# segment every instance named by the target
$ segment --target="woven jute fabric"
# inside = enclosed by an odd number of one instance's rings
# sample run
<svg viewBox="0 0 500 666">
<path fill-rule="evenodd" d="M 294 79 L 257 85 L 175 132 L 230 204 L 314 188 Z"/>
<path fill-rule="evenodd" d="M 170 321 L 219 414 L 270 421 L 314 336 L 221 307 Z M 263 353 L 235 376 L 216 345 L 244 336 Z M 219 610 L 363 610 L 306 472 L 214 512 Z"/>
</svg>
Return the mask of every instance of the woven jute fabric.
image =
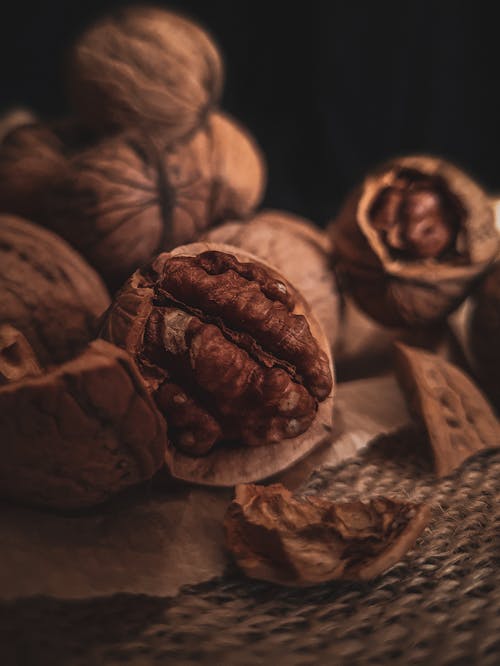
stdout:
<svg viewBox="0 0 500 666">
<path fill-rule="evenodd" d="M 0 611 L 2 664 L 42 665 L 189 664 L 273 664 L 308 665 L 325 664 L 357 666 L 367 664 L 485 665 L 497 666 L 500 662 L 500 451 L 485 452 L 467 461 L 454 475 L 443 480 L 436 479 L 424 437 L 411 430 L 379 439 L 361 456 L 334 469 L 324 469 L 314 474 L 305 487 L 305 493 L 324 493 L 336 500 L 364 499 L 378 495 L 426 501 L 433 507 L 433 519 L 411 552 L 392 569 L 372 582 L 360 583 L 333 582 L 308 589 L 288 589 L 243 578 L 234 568 L 222 578 L 183 590 L 177 597 L 168 599 L 125 595 L 83 602 L 66 602 L 41 598 L 2 604 Z"/>
</svg>

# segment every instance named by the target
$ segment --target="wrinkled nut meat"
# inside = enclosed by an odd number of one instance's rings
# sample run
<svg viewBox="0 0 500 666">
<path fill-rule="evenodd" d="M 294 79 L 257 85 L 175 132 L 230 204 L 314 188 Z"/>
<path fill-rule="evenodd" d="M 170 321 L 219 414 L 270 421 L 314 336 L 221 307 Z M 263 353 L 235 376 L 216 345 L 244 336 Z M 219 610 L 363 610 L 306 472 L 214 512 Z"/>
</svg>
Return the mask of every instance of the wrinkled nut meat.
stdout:
<svg viewBox="0 0 500 666">
<path fill-rule="evenodd" d="M 493 209 L 487 196 L 475 183 L 457 168 L 443 160 L 426 156 L 416 156 L 392 160 L 367 177 L 363 183 L 347 200 L 337 219 L 329 226 L 334 246 L 334 263 L 343 288 L 373 318 L 388 326 L 425 326 L 441 321 L 465 299 L 495 258 L 499 245 L 499 238 L 494 224 Z"/>
<path fill-rule="evenodd" d="M 162 148 L 147 135 L 132 132 L 94 142 L 75 124 L 60 125 L 51 129 L 35 125 L 15 130 L 0 154 L 0 209 L 15 214 L 23 215 L 53 230 L 76 248 L 98 271 L 112 289 L 119 287 L 134 270 L 160 252 L 190 241 L 207 228 L 225 217 L 244 217 L 250 214 L 262 199 L 265 183 L 265 163 L 259 148 L 244 129 L 223 113 L 212 113 L 202 128 L 184 141 Z"/>
<path fill-rule="evenodd" d="M 491 272 L 478 287 L 474 294 L 472 312 L 470 320 L 470 328 L 469 345 L 480 381 L 499 413 L 500 413 L 500 264 L 493 268 Z"/>
<path fill-rule="evenodd" d="M 235 498 L 229 508 L 225 518 L 226 544 L 239 567 L 250 577 L 292 586 L 308 586 L 336 579 L 365 580 L 373 578 L 388 569 L 406 554 L 426 526 L 430 513 L 425 505 L 394 501 L 381 497 L 365 502 L 335 503 L 323 497 L 311 495 L 296 497 L 280 484 L 266 486 L 237 485 Z"/>
<path fill-rule="evenodd" d="M 70 359 L 84 347 L 96 335 L 99 319 L 109 304 L 109 297 L 105 288 L 95 271 L 71 248 L 53 233 L 18 218 L 0 215 L 0 324 L 10 324 L 26 337 L 42 365 L 61 362 Z"/>
<path fill-rule="evenodd" d="M 173 447 L 191 456 L 202 456 L 210 452 L 216 444 L 233 442 L 237 450 L 243 444 L 252 447 L 296 438 L 309 429 L 316 416 L 319 404 L 329 396 L 332 388 L 332 376 L 329 358 L 311 331 L 306 316 L 297 313 L 298 294 L 283 278 L 252 256 L 239 252 L 237 257 L 227 252 L 234 248 L 199 243 L 162 254 L 149 266 L 135 273 L 119 293 L 104 322 L 102 336 L 128 350 L 135 359 L 160 410 L 165 415 Z"/>
<path fill-rule="evenodd" d="M 69 57 L 68 80 L 75 110 L 86 123 L 100 131 L 141 127 L 150 132 L 159 132 L 166 144 L 184 136 L 201 124 L 209 110 L 219 100 L 223 82 L 223 63 L 217 47 L 209 35 L 195 23 L 172 12 L 152 7 L 130 7 L 120 9 L 87 30 L 76 42 Z"/>
<path fill-rule="evenodd" d="M 226 243 L 247 251 L 263 259 L 280 272 L 303 294 L 323 328 L 332 347 L 337 337 L 340 302 L 334 275 L 330 265 L 331 245 L 327 235 L 308 221 L 286 212 L 269 210 L 261 212 L 245 222 L 231 221 L 210 230 L 202 237 L 209 242 Z"/>
<path fill-rule="evenodd" d="M 61 509 L 74 509 L 100 503 L 121 489 L 152 477 L 163 463 L 166 444 L 165 423 L 145 389 L 141 377 L 128 354 L 102 340 L 97 340 L 74 359 L 41 376 L 22 379 L 0 387 L 0 494 L 10 499 Z"/>
<path fill-rule="evenodd" d="M 445 476 L 451 473 L 467 459 L 479 451 L 500 446 L 500 423 L 485 398 L 469 377 L 457 367 L 436 355 L 398 343 L 396 347 L 396 364 L 400 382 L 407 396 L 410 407 L 427 429 L 435 461 L 436 469 L 439 476 Z"/>
</svg>

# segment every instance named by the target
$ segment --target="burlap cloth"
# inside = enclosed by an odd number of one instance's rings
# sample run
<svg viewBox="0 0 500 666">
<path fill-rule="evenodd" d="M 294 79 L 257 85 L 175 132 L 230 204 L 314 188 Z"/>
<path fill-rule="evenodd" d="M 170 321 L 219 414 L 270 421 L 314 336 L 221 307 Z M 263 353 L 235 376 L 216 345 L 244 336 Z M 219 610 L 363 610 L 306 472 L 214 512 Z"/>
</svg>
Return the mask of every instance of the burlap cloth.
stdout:
<svg viewBox="0 0 500 666">
<path fill-rule="evenodd" d="M 247 580 L 231 569 L 223 578 L 185 589 L 173 599 L 126 595 L 84 602 L 58 601 L 42 598 L 2 604 L 0 611 L 2 666 L 20 665 L 179 664 L 268 664 L 277 665 L 358 664 L 498 665 L 500 661 L 500 451 L 491 451 L 475 456 L 451 477 L 440 481 L 436 480 L 422 435 L 409 429 L 398 436 L 384 437 L 374 443 L 363 455 L 336 468 L 315 473 L 305 486 L 308 493 L 324 492 L 337 499 L 365 498 L 379 494 L 424 500 L 432 504 L 434 518 L 414 548 L 400 563 L 374 581 L 360 584 L 334 582 L 304 590 L 287 589 Z"/>
</svg>

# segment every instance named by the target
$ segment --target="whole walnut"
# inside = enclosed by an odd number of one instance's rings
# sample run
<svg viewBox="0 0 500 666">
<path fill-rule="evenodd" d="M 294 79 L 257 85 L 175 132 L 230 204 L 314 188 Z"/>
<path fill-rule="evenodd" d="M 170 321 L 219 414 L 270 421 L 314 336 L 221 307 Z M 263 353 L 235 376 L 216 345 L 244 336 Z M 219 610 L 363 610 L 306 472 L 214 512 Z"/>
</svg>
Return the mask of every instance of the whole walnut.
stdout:
<svg viewBox="0 0 500 666">
<path fill-rule="evenodd" d="M 84 347 L 95 335 L 99 318 L 109 305 L 109 296 L 101 280 L 92 268 L 71 248 L 60 238 L 46 230 L 19 218 L 2 215 L 0 219 L 0 290 L 2 294 L 0 302 L 0 324 L 10 324 L 26 337 L 43 365 L 67 360 Z"/>
<path fill-rule="evenodd" d="M 330 229 L 334 245 L 335 265 L 344 290 L 373 318 L 388 326 L 425 326 L 444 320 L 470 293 L 476 282 L 492 263 L 499 247 L 499 238 L 495 227 L 491 203 L 482 189 L 460 170 L 444 160 L 427 156 L 411 156 L 392 160 L 368 175 L 362 185 L 353 192 Z"/>
<path fill-rule="evenodd" d="M 5 138 L 0 149 L 0 212 L 20 216 L 42 224 L 46 219 L 46 197 L 53 182 L 69 167 L 63 143 L 56 133 L 46 126 L 34 123 L 19 127 L 11 131 Z"/>
<path fill-rule="evenodd" d="M 161 149 L 144 135 L 125 134 L 102 141 L 88 150 L 77 153 L 69 162 L 68 168 L 53 182 L 47 224 L 79 250 L 100 273 L 111 288 L 117 287 L 137 268 L 159 252 L 193 240 L 204 230 L 225 215 L 236 217 L 248 215 L 262 199 L 265 177 L 265 169 L 261 153 L 245 131 L 226 116 L 216 113 L 210 115 L 207 124 L 185 141 L 172 144 L 168 149 Z"/>
<path fill-rule="evenodd" d="M 0 495 L 13 500 L 61 509 L 75 509 L 100 503 L 121 489 L 150 478 L 163 464 L 166 445 L 165 423 L 151 399 L 133 362 L 125 352 L 102 340 L 92 343 L 75 358 L 39 376 L 27 376 L 0 386 Z"/>
<path fill-rule="evenodd" d="M 328 236 L 307 220 L 283 211 L 267 210 L 259 213 L 245 222 L 231 221 L 208 231 L 201 239 L 211 242 L 229 244 L 256 255 L 274 267 L 301 292 L 306 299 L 323 329 L 332 348 L 337 337 L 339 314 L 339 297 L 333 272 L 330 266 L 331 244 Z"/>
<path fill-rule="evenodd" d="M 143 128 L 149 133 L 156 132 L 167 143 L 185 136 L 202 123 L 208 112 L 220 97 L 223 83 L 223 63 L 216 45 L 206 31 L 190 20 L 172 12 L 153 7 L 138 6 L 120 9 L 88 29 L 76 42 L 69 57 L 68 78 L 70 94 L 76 111 L 86 123 L 102 132 L 117 129 Z"/>
<path fill-rule="evenodd" d="M 498 412 L 500 412 L 500 264 L 496 264 L 474 293 L 472 300 L 472 311 L 469 324 L 469 349 L 472 355 L 478 377 Z"/>
<path fill-rule="evenodd" d="M 149 265 L 135 272 L 117 295 L 104 320 L 101 335 L 129 352 L 135 360 L 156 403 L 166 419 L 169 432 L 167 463 L 174 476 L 206 484 L 233 485 L 237 479 L 264 478 L 290 465 L 323 440 L 331 428 L 331 395 L 333 376 L 326 338 L 302 297 L 279 273 L 250 254 L 230 246 L 207 243 L 195 243 L 161 254 Z"/>
</svg>

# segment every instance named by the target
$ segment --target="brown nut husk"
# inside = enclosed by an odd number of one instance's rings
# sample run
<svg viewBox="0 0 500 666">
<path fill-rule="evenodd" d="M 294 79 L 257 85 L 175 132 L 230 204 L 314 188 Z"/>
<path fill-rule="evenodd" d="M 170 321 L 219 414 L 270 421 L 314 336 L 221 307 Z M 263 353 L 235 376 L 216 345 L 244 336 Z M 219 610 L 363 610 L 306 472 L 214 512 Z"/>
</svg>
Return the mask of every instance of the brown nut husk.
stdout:
<svg viewBox="0 0 500 666">
<path fill-rule="evenodd" d="M 474 364 L 479 380 L 499 413 L 500 413 L 500 264 L 497 264 L 478 287 L 472 298 L 472 309 L 469 325 L 468 348 L 472 355 Z"/>
<path fill-rule="evenodd" d="M 175 143 L 164 149 L 145 135 L 134 133 L 112 137 L 74 155 L 52 183 L 46 199 L 50 200 L 44 222 L 78 249 L 100 273 L 112 289 L 119 286 L 134 270 L 160 252 L 192 240 L 223 215 L 239 216 L 249 214 L 262 198 L 265 179 L 265 167 L 260 151 L 244 131 L 225 115 L 213 113 L 205 126 L 185 141 Z"/>
<path fill-rule="evenodd" d="M 69 87 L 75 110 L 87 124 L 99 130 L 141 128 L 159 135 L 166 144 L 185 136 L 202 123 L 207 113 L 220 97 L 223 83 L 223 63 L 216 45 L 208 33 L 192 21 L 177 14 L 159 8 L 138 6 L 120 9 L 88 29 L 77 41 L 70 55 L 68 77 Z"/>
<path fill-rule="evenodd" d="M 126 349 L 136 361 L 149 389 L 167 420 L 170 441 L 166 461 L 174 477 L 209 485 L 233 485 L 239 482 L 265 478 L 291 465 L 325 440 L 331 430 L 333 373 L 326 338 L 304 299 L 277 271 L 250 254 L 230 246 L 197 242 L 160 255 L 148 266 L 134 273 L 118 294 L 104 321 L 101 334 L 106 339 Z"/>
<path fill-rule="evenodd" d="M 500 424 L 487 400 L 470 378 L 462 370 L 433 354 L 398 343 L 396 347 L 396 366 L 400 382 L 406 394 L 410 406 L 417 417 L 426 427 L 434 456 L 436 469 L 439 476 L 445 476 L 451 473 L 467 459 L 480 451 L 500 446 Z"/>
<path fill-rule="evenodd" d="M 430 512 L 425 505 L 394 501 L 381 497 L 365 502 L 335 503 L 323 497 L 311 495 L 296 497 L 280 484 L 266 486 L 237 485 L 235 498 L 225 517 L 226 544 L 239 567 L 250 577 L 290 586 L 309 586 L 336 579 L 367 580 L 375 577 L 394 565 L 412 547 L 429 520 Z"/>
<path fill-rule="evenodd" d="M 234 221 L 228 222 L 209 231 L 203 236 L 203 240 L 232 245 L 254 254 L 273 266 L 301 291 L 321 325 L 332 348 L 337 337 L 340 305 L 334 274 L 330 267 L 331 244 L 327 235 L 307 220 L 283 211 L 266 210 L 243 222 Z"/>
<path fill-rule="evenodd" d="M 441 159 L 428 156 L 411 156 L 391 160 L 368 176 L 363 183 L 348 199 L 338 217 L 329 227 L 334 242 L 335 264 L 343 286 L 364 311 L 387 326 L 403 326 L 428 325 L 442 320 L 464 300 L 495 258 L 499 245 L 491 203 L 480 187 L 456 167 Z"/>
<path fill-rule="evenodd" d="M 32 346 L 42 365 L 64 361 L 72 357 L 79 351 L 95 336 L 99 318 L 109 305 L 109 296 L 99 276 L 80 256 L 61 239 L 51 232 L 18 218 L 2 215 L 0 219 L 0 290 L 2 294 L 0 305 L 0 324 L 10 324 L 21 332 Z"/>
<path fill-rule="evenodd" d="M 0 494 L 9 499 L 61 509 L 75 509 L 100 503 L 121 489 L 150 478 L 162 466 L 166 444 L 165 423 L 145 389 L 141 378 L 131 359 L 125 352 L 102 340 L 91 343 L 78 357 L 39 377 L 27 378 L 0 387 Z"/>
</svg>

